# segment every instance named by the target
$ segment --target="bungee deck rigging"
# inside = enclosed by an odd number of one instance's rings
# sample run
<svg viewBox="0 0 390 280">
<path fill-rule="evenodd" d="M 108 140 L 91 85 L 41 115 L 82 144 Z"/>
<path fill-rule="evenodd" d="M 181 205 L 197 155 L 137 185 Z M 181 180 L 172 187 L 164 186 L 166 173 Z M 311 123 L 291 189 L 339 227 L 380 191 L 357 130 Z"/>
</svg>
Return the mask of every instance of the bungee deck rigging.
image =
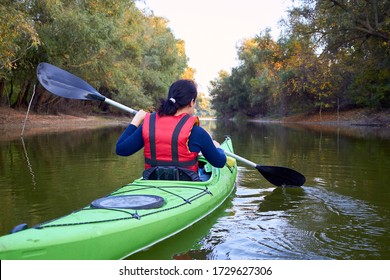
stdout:
<svg viewBox="0 0 390 280">
<path fill-rule="evenodd" d="M 205 195 L 212 195 L 212 193 L 208 190 L 207 186 L 202 187 L 190 186 L 162 186 L 164 187 L 145 185 L 132 183 L 122 187 L 115 192 L 108 195 L 105 197 L 115 197 L 123 193 L 130 193 L 145 190 L 156 190 L 167 193 L 170 195 L 176 196 L 184 201 L 174 206 L 166 207 L 168 208 L 163 207 L 153 208 L 153 210 L 147 209 L 150 211 L 143 211 L 146 212 L 141 214 L 137 211 L 141 210 L 133 210 L 136 212 L 131 212 L 123 209 L 111 208 L 96 208 L 91 205 L 75 211 L 71 213 L 73 214 L 82 211 L 100 210 L 105 211 L 115 211 L 130 215 L 130 216 L 111 219 L 96 220 L 92 221 L 70 223 L 62 224 L 64 223 L 56 224 L 54 222 L 62 218 L 57 218 L 50 221 L 39 224 L 32 228 L 38 229 L 42 229 L 50 227 L 57 227 L 77 225 L 110 222 L 131 219 L 135 219 L 139 220 L 143 217 L 156 214 L 162 212 L 171 210 L 182 206 L 186 204 L 190 204 L 197 199 Z M 169 189 L 177 189 L 179 188 L 190 189 L 199 191 L 198 193 L 194 194 L 190 197 L 186 198 L 180 195 L 168 190 Z M 119 191 L 123 188 L 134 187 L 132 186 L 141 187 L 136 189 L 131 190 Z"/>
</svg>

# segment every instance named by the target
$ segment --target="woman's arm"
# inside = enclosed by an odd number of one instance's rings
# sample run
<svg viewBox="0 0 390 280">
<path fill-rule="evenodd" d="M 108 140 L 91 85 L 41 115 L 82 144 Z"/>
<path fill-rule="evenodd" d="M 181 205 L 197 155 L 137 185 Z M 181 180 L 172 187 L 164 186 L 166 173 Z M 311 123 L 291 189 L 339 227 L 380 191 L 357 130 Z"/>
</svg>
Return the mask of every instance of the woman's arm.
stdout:
<svg viewBox="0 0 390 280">
<path fill-rule="evenodd" d="M 123 156 L 128 156 L 133 154 L 140 150 L 144 145 L 142 134 L 142 124 L 146 116 L 147 112 L 143 110 L 139 110 L 132 119 L 131 123 L 123 133 L 118 140 L 116 146 L 116 154 Z"/>
<path fill-rule="evenodd" d="M 224 152 L 221 148 L 217 148 L 214 143 L 211 137 L 203 128 L 198 126 L 194 126 L 191 133 L 189 140 L 189 147 L 190 151 L 195 152 L 201 152 L 204 156 L 212 165 L 216 167 L 221 168 L 226 164 L 226 156 Z"/>
<path fill-rule="evenodd" d="M 138 127 L 132 124 L 130 124 L 123 133 L 118 140 L 116 146 L 116 154 L 122 156 L 128 156 L 133 154 L 140 150 L 144 145 L 144 143 L 142 135 L 142 124 Z"/>
</svg>

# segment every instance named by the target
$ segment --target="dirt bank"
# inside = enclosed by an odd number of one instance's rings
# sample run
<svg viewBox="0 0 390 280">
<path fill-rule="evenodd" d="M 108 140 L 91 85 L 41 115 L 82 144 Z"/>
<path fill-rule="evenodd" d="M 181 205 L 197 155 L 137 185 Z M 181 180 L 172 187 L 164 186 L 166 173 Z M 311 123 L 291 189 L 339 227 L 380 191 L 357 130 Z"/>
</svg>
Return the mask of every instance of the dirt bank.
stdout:
<svg viewBox="0 0 390 280">
<path fill-rule="evenodd" d="M 20 111 L 5 107 L 0 107 L 0 139 L 10 139 L 20 137 L 24 126 L 23 136 L 25 136 L 47 132 L 69 131 L 70 130 L 86 129 L 116 125 L 126 125 L 130 122 L 130 118 L 126 117 L 121 117 L 89 115 L 82 116 L 60 115 L 43 115 L 30 112 L 26 121 L 26 111 Z"/>
<path fill-rule="evenodd" d="M 390 110 L 377 111 L 365 109 L 355 109 L 353 110 L 343 111 L 338 113 L 336 112 L 325 112 L 321 114 L 318 113 L 314 114 L 304 114 L 288 117 L 282 119 L 283 122 L 292 123 L 310 123 L 320 125 L 318 124 L 329 125 L 340 125 L 347 126 L 345 125 L 360 126 L 367 126 L 386 127 L 390 127 Z"/>
<path fill-rule="evenodd" d="M 353 110 L 340 112 L 339 114 L 335 113 L 312 114 L 298 115 L 282 119 L 286 126 L 293 127 L 296 129 L 312 131 L 316 131 L 320 133 L 336 133 L 340 135 L 348 136 L 358 138 L 376 137 L 377 138 L 390 139 L 390 110 L 384 111 L 373 111 L 363 109 Z"/>
<path fill-rule="evenodd" d="M 122 117 L 91 115 L 78 116 L 64 115 L 42 115 L 30 112 L 26 121 L 26 111 L 20 111 L 5 107 L 0 107 L 0 140 L 9 139 L 20 137 L 25 122 L 24 136 L 36 134 L 44 132 L 54 132 L 93 128 L 116 125 L 126 126 L 130 122 L 130 117 Z M 385 127 L 390 128 L 390 110 L 384 111 L 372 111 L 361 109 L 340 112 L 339 114 L 335 113 L 309 114 L 302 114 L 280 119 L 277 121 L 291 124 L 332 126 L 366 126 Z"/>
</svg>

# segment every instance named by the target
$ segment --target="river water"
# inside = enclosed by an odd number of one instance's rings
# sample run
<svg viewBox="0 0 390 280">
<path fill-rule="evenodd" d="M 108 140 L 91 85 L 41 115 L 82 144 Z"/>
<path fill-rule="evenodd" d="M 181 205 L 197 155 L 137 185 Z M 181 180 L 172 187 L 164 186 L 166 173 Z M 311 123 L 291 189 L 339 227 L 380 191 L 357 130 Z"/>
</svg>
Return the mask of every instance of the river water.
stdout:
<svg viewBox="0 0 390 280">
<path fill-rule="evenodd" d="M 133 255 L 128 259 L 254 259 L 258 260 L 341 259 L 365 260 L 390 259 L 390 128 L 350 127 L 326 127 L 284 126 L 280 124 L 203 121 L 202 125 L 220 142 L 226 134 L 233 138 L 236 153 L 261 165 L 285 166 L 297 170 L 306 176 L 306 185 L 296 188 L 285 188 L 275 187 L 265 180 L 257 170 L 239 163 L 236 189 L 220 208 L 206 218 L 180 233 L 146 250 Z M 125 127 L 111 127 L 98 129 L 36 135 L 10 141 L 0 140 L 0 235 L 6 234 L 17 224 L 26 223 L 31 226 L 69 213 L 82 207 L 140 176 L 143 168 L 142 152 L 127 158 L 115 155 L 115 143 Z"/>
</svg>

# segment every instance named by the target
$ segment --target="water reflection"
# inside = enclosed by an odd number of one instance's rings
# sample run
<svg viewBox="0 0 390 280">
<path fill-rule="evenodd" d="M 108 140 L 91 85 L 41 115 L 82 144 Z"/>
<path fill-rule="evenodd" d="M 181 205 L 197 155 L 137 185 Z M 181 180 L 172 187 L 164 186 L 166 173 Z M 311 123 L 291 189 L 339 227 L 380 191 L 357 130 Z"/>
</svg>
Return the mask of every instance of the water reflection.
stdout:
<svg viewBox="0 0 390 280">
<path fill-rule="evenodd" d="M 367 129 L 348 129 L 344 131 L 339 128 L 332 132 L 329 128 L 325 130 L 283 126 L 258 123 L 241 124 L 229 123 L 222 127 L 222 131 L 231 131 L 234 139 L 244 139 L 235 146 L 237 152 L 254 161 L 269 165 L 283 165 L 295 168 L 305 174 L 308 179 L 305 187 L 293 189 L 286 189 L 269 187 L 267 182 L 260 183 L 255 171 L 244 168 L 240 172 L 238 191 L 233 201 L 234 217 L 228 217 L 213 227 L 212 231 L 223 241 L 215 246 L 208 258 L 227 259 L 376 259 L 388 259 L 390 254 L 386 248 L 390 241 L 385 233 L 390 227 L 388 218 L 389 210 L 389 192 L 387 172 L 390 168 L 389 129 Z M 203 240 L 205 244 L 210 244 L 212 238 Z"/>
<path fill-rule="evenodd" d="M 30 226 L 68 213 L 85 205 L 97 197 L 104 195 L 135 178 L 131 173 L 141 174 L 142 164 L 142 157 L 137 155 L 128 160 L 116 156 L 114 152 L 116 139 L 122 128 L 94 131 L 89 130 L 64 133 L 55 133 L 24 138 L 22 142 L 19 138 L 8 142 L 0 142 L 0 200 L 3 210 L 1 216 L 1 234 L 5 234 L 16 224 L 27 222 Z M 26 154 L 29 159 L 26 163 Z"/>
<path fill-rule="evenodd" d="M 225 135 L 230 135 L 234 141 L 235 153 L 263 165 L 286 166 L 297 170 L 306 176 L 307 182 L 300 188 L 277 188 L 264 179 L 258 171 L 240 163 L 235 193 L 213 214 L 177 235 L 129 258 L 134 259 L 389 259 L 390 199 L 389 171 L 390 167 L 390 130 L 385 128 L 334 128 L 298 126 L 286 126 L 279 124 L 202 121 L 201 123 L 218 141 L 222 141 Z M 115 142 L 125 127 L 114 127 L 104 129 L 38 135 L 9 141 L 0 141 L 0 201 L 2 208 L 0 215 L 0 233 L 5 234 L 17 224 L 27 222 L 30 226 L 68 213 L 83 206 L 140 176 L 143 168 L 142 152 L 127 158 L 115 156 Z"/>
<path fill-rule="evenodd" d="M 296 188 L 276 188 L 269 194 L 265 196 L 259 205 L 258 211 L 261 212 L 287 211 L 298 208 L 301 204 L 305 197 L 305 193 L 303 188 L 298 187 Z"/>
</svg>

